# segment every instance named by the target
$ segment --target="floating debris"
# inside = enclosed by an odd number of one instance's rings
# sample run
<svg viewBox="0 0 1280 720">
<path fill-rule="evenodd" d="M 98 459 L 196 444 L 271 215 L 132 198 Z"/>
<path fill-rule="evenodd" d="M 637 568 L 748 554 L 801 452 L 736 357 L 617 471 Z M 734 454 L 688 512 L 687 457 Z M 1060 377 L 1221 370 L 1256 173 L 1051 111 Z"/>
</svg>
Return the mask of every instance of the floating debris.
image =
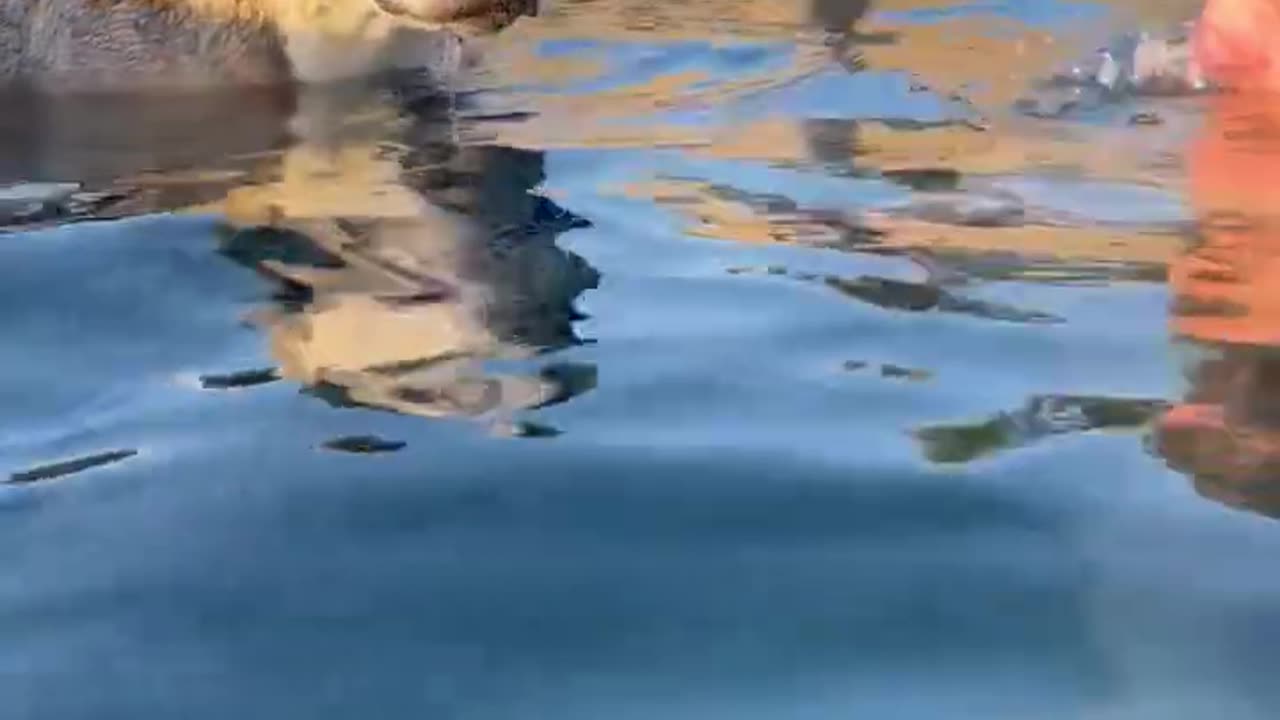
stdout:
<svg viewBox="0 0 1280 720">
<path fill-rule="evenodd" d="M 1132 126 L 1155 126 L 1162 125 L 1164 121 L 1162 117 L 1157 112 L 1138 112 L 1131 116 L 1128 122 Z"/>
<path fill-rule="evenodd" d="M 929 380 L 933 377 L 933 373 L 926 370 L 912 368 L 891 364 L 883 364 L 880 368 L 880 373 L 881 377 L 893 379 L 899 379 L 914 382 L 921 382 Z"/>
<path fill-rule="evenodd" d="M 511 436 L 523 438 L 543 439 L 556 437 L 562 435 L 564 431 L 549 425 L 527 421 L 520 421 L 512 424 L 510 428 Z"/>
<path fill-rule="evenodd" d="M 235 372 L 227 374 L 200 375 L 199 381 L 202 388 L 210 390 L 224 390 L 246 388 L 271 383 L 279 380 L 281 376 L 276 368 L 263 368 Z"/>
<path fill-rule="evenodd" d="M 930 380 L 934 376 L 931 371 L 903 366 L 890 363 L 878 365 L 879 376 L 883 378 L 920 382 Z M 859 360 L 847 360 L 842 365 L 842 369 L 847 372 L 858 372 L 872 367 L 871 363 Z"/>
<path fill-rule="evenodd" d="M 129 449 L 104 452 L 87 456 L 40 466 L 11 474 L 7 481 L 8 484 L 26 484 L 63 477 L 128 459 L 138 454 L 137 450 Z"/>
<path fill-rule="evenodd" d="M 328 450 L 356 454 L 374 454 L 394 452 L 401 450 L 407 446 L 406 442 L 388 440 L 372 435 L 356 435 L 337 438 L 322 443 L 321 447 Z"/>
</svg>

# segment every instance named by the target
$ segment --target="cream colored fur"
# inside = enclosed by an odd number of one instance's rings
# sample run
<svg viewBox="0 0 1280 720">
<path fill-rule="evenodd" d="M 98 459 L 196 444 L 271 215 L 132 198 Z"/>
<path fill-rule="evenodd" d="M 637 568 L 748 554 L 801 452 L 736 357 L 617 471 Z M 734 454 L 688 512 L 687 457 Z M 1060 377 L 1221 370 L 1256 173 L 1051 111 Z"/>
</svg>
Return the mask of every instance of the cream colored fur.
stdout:
<svg viewBox="0 0 1280 720">
<path fill-rule="evenodd" d="M 452 35 L 499 29 L 529 8 L 530 0 L 0 0 L 0 84 L 17 83 L 49 90 L 103 90 L 238 84 L 327 83 L 409 66 L 438 70 L 456 58 Z"/>
</svg>

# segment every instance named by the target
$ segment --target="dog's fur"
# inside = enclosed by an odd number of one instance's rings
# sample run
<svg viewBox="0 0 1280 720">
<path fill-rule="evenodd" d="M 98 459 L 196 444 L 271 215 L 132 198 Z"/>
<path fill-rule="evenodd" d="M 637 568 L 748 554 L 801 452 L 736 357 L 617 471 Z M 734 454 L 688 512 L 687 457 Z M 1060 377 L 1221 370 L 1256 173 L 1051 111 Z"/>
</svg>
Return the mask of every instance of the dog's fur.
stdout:
<svg viewBox="0 0 1280 720">
<path fill-rule="evenodd" d="M 393 68 L 439 66 L 450 53 L 449 39 L 441 30 L 464 35 L 497 30 L 536 8 L 536 0 L 0 0 L 0 85 L 20 84 L 43 90 L 64 91 L 185 88 L 218 85 L 272 85 L 293 82 L 322 83 L 358 77 Z"/>
</svg>

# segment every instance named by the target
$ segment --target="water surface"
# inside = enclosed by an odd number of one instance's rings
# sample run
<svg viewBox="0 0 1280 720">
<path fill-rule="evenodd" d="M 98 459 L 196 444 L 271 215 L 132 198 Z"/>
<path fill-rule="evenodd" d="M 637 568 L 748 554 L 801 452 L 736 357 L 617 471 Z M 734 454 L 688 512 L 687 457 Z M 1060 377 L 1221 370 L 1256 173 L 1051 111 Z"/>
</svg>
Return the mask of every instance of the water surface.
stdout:
<svg viewBox="0 0 1280 720">
<path fill-rule="evenodd" d="M 4 181 L 84 183 L 13 211 L 0 247 L 0 493 L 0 695 L 13 718 L 980 718 L 1272 718 L 1280 696 L 1271 677 L 1280 638 L 1275 361 L 1265 288 L 1271 253 L 1250 206 L 1223 208 L 1194 167 L 1230 167 L 1239 117 L 1258 117 L 1202 97 L 1111 97 L 1046 118 L 1021 113 L 1016 100 L 1117 32 L 1180 22 L 1194 3 L 976 2 L 565 2 L 494 40 L 474 78 L 438 98 L 305 98 L 31 105 L 4 125 Z M 1254 133 L 1249 156 L 1263 167 L 1275 141 Z"/>
</svg>

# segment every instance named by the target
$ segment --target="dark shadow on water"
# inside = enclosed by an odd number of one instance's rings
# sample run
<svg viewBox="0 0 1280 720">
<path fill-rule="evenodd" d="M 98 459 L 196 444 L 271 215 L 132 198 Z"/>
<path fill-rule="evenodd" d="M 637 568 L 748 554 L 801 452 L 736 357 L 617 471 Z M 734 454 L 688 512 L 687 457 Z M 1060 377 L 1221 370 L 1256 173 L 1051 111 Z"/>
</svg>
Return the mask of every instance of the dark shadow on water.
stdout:
<svg viewBox="0 0 1280 720">
<path fill-rule="evenodd" d="M 1273 96 L 1226 92 L 1211 98 L 1205 119 L 1188 149 L 1189 200 L 1197 216 L 1197 232 L 1170 268 L 1170 323 L 1173 334 L 1184 340 L 1193 357 L 1185 374 L 1189 389 L 1157 422 L 1150 447 L 1172 468 L 1188 476 L 1198 493 L 1225 505 L 1280 519 L 1280 307 L 1277 303 L 1280 262 L 1277 240 L 1277 175 L 1280 171 L 1280 135 L 1272 131 L 1280 122 L 1280 107 Z"/>
<path fill-rule="evenodd" d="M 74 182 L 95 190 L 110 187 L 131 188 L 147 199 L 122 215 L 213 201 L 232 184 L 245 181 L 260 155 L 282 152 L 289 144 L 288 122 L 296 109 L 293 94 L 285 90 L 242 90 L 158 95 L 40 95 L 6 91 L 0 98 L 0 186 L 15 182 Z"/>
<path fill-rule="evenodd" d="M 56 479 L 110 465 L 127 460 L 137 455 L 137 450 L 120 450 L 99 453 L 69 460 L 56 462 L 12 473 L 7 480 L 7 484 L 26 484 Z"/>
<path fill-rule="evenodd" d="M 352 454 L 373 454 L 395 452 L 405 448 L 407 443 L 400 441 L 387 440 L 376 436 L 366 435 L 346 436 L 325 441 L 322 445 L 323 449 Z"/>
<path fill-rule="evenodd" d="M 1196 363 L 1191 373 L 1191 388 L 1185 397 L 1162 416 L 1153 434 L 1151 447 L 1172 468 L 1189 477 L 1198 493 L 1225 505 L 1280 519 L 1280 355 L 1274 347 L 1229 345 L 1205 350 L 1207 357 Z"/>
<path fill-rule="evenodd" d="M 1032 444 L 1056 436 L 1102 430 L 1139 430 L 1145 427 L 1168 406 L 1164 401 L 1153 399 L 1050 395 L 1030 398 L 1022 408 L 970 423 L 941 424 L 917 429 L 914 433 L 926 458 L 933 463 L 965 463 Z"/>
</svg>

